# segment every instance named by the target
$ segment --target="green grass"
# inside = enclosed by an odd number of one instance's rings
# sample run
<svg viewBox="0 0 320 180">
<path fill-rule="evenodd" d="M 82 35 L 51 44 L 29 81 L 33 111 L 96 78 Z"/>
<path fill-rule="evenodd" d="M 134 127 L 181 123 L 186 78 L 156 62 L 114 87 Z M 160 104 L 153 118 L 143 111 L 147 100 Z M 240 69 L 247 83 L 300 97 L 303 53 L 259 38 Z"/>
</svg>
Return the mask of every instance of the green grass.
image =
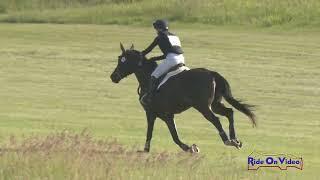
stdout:
<svg viewBox="0 0 320 180">
<path fill-rule="evenodd" d="M 221 72 L 230 83 L 235 97 L 246 99 L 248 103 L 257 105 L 258 128 L 252 128 L 249 120 L 239 112 L 235 113 L 236 131 L 239 139 L 244 142 L 244 147 L 240 151 L 223 145 L 215 128 L 198 113 L 192 109 L 176 116 L 176 121 L 181 140 L 189 144 L 196 143 L 200 148 L 202 157 L 199 166 L 192 168 L 193 161 L 179 165 L 180 149 L 174 144 L 164 123 L 160 121 L 156 121 L 151 148 L 152 154 L 146 157 L 152 159 L 167 150 L 169 154 L 169 160 L 164 163 L 160 162 L 151 167 L 143 159 L 136 159 L 134 164 L 104 155 L 81 154 L 73 149 L 66 151 L 50 151 L 48 155 L 37 151 L 25 153 L 14 152 L 0 153 L 0 179 L 38 179 L 59 179 L 63 177 L 77 179 L 80 175 L 85 179 L 107 177 L 108 164 L 98 159 L 119 163 L 115 164 L 112 172 L 115 179 L 125 179 L 128 171 L 131 179 L 180 179 L 270 179 L 316 179 L 320 165 L 319 151 L 320 147 L 319 139 L 320 73 L 320 34 L 316 31 L 286 31 L 235 29 L 210 26 L 188 27 L 174 25 L 173 29 L 181 38 L 184 47 L 187 65 L 192 68 L 204 67 Z M 116 138 L 121 145 L 134 151 L 143 148 L 146 131 L 146 122 L 143 111 L 138 102 L 136 93 L 137 83 L 135 77 L 131 76 L 118 84 L 113 84 L 109 78 L 116 64 L 117 57 L 120 53 L 119 42 L 122 41 L 128 48 L 133 42 L 137 49 L 143 49 L 150 43 L 154 35 L 152 28 L 112 25 L 104 26 L 96 25 L 0 24 L 0 132 L 1 148 L 6 147 L 11 135 L 22 141 L 30 136 L 45 137 L 49 134 L 59 133 L 64 130 L 78 134 L 86 127 L 94 140 L 104 140 L 108 138 Z M 246 170 L 247 157 L 253 150 L 264 151 L 272 153 L 288 153 L 303 157 L 305 164 L 303 171 L 292 169 L 283 172 L 276 169 L 261 169 L 256 172 Z M 220 118 L 226 131 L 228 124 L 226 118 Z M 32 140 L 27 143 L 40 143 Z M 96 148 L 95 141 L 91 143 Z M 156 51 L 153 55 L 160 53 Z"/>
<path fill-rule="evenodd" d="M 108 24 L 129 24 L 150 25 L 150 22 L 158 18 L 165 18 L 174 22 L 197 23 L 220 25 L 239 25 L 265 27 L 278 26 L 303 27 L 307 26 L 315 27 L 319 27 L 320 23 L 320 1 L 316 0 L 220 0 L 120 0 L 91 0 L 71 0 L 67 1 L 63 0 L 3 0 L 0 4 L 0 21 L 5 22 L 20 22 L 43 23 Z"/>
</svg>

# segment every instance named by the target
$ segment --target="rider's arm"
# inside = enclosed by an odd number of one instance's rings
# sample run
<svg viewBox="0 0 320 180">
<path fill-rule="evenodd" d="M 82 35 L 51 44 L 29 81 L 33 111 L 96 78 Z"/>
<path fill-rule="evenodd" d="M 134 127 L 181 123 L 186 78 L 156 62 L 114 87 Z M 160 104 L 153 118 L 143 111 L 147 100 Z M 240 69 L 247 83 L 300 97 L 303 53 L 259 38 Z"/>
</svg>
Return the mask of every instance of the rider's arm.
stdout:
<svg viewBox="0 0 320 180">
<path fill-rule="evenodd" d="M 152 57 L 148 60 L 151 61 L 156 61 L 160 60 L 165 59 L 165 55 L 160 56 Z"/>
<path fill-rule="evenodd" d="M 158 38 L 155 38 L 154 40 L 146 49 L 141 52 L 143 56 L 144 55 L 145 56 L 147 54 L 152 51 L 152 50 L 158 43 Z"/>
</svg>

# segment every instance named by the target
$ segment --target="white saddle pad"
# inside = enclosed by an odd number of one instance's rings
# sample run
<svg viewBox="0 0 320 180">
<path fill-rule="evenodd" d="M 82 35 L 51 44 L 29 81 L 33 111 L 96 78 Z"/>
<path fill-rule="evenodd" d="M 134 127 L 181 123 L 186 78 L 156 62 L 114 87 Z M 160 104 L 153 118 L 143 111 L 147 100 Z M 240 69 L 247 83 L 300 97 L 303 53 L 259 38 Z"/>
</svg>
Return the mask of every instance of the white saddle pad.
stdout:
<svg viewBox="0 0 320 180">
<path fill-rule="evenodd" d="M 162 80 L 158 86 L 157 89 L 159 89 L 164 83 L 165 85 L 165 83 L 169 78 L 178 74 L 186 70 L 190 70 L 188 67 L 184 66 L 181 67 L 174 71 L 172 71 L 168 73 L 167 74 Z"/>
</svg>

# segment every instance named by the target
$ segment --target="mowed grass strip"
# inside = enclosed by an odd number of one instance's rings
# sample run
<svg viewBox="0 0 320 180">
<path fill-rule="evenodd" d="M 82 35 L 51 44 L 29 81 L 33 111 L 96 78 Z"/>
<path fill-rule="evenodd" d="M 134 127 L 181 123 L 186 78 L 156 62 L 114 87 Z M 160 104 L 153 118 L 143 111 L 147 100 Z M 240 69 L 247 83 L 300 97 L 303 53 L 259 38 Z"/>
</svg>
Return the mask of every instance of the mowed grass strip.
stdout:
<svg viewBox="0 0 320 180">
<path fill-rule="evenodd" d="M 319 135 L 319 127 L 320 53 L 319 49 L 320 37 L 318 32 L 285 31 L 237 30 L 212 26 L 183 28 L 173 25 L 172 31 L 180 36 L 184 47 L 187 64 L 190 68 L 203 67 L 220 72 L 230 83 L 234 96 L 257 106 L 258 128 L 253 129 L 248 119 L 239 112 L 235 112 L 236 131 L 239 139 L 245 143 L 241 151 L 223 145 L 215 128 L 193 109 L 176 116 L 176 121 L 181 140 L 189 144 L 196 143 L 204 156 L 201 168 L 193 171 L 201 178 L 212 177 L 233 179 L 246 178 L 270 179 L 276 177 L 294 179 L 306 178 L 310 179 L 315 178 L 320 161 L 318 157 L 320 146 L 317 142 Z M 135 77 L 131 76 L 116 85 L 111 82 L 109 77 L 117 62 L 117 57 L 120 53 L 119 42 L 122 41 L 128 48 L 133 42 L 139 51 L 149 44 L 154 36 L 153 28 L 147 28 L 124 26 L 68 25 L 0 24 L 0 134 L 1 144 L 5 144 L 10 135 L 18 136 L 44 135 L 65 130 L 80 132 L 87 127 L 95 139 L 115 138 L 122 144 L 128 147 L 139 145 L 135 150 L 142 149 L 145 140 L 146 124 L 144 113 L 137 100 L 136 88 L 137 84 Z M 284 172 L 276 170 L 263 170 L 256 172 L 247 172 L 246 158 L 253 150 L 264 151 L 272 153 L 287 153 L 302 156 L 305 162 L 305 169 L 301 172 L 294 169 Z M 175 152 L 181 151 L 173 142 L 167 129 L 163 122 L 156 121 L 151 151 L 155 153 L 164 151 Z M 164 177 L 186 177 L 183 169 L 176 167 L 171 170 L 165 169 L 157 169 Z M 16 155 L 3 154 L 0 158 L 11 158 L 18 163 Z M 68 172 L 61 169 L 52 169 L 52 172 L 60 172 L 60 174 L 75 173 L 75 171 Z M 228 127 L 227 119 L 222 116 L 221 121 L 227 131 Z M 26 166 L 25 171 L 38 171 L 30 166 Z M 143 170 L 134 169 L 144 177 Z M 155 51 L 152 55 L 157 55 L 160 51 Z M 62 163 L 58 160 L 49 163 Z M 41 177 L 36 174 L 29 177 Z M 63 154 L 59 160 L 63 160 Z"/>
</svg>

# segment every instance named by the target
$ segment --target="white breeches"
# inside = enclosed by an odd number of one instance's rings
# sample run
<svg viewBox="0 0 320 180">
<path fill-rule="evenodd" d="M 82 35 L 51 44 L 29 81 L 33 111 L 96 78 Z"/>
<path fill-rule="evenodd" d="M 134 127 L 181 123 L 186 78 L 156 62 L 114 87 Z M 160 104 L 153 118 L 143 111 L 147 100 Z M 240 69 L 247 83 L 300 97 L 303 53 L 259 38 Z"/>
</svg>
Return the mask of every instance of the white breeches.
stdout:
<svg viewBox="0 0 320 180">
<path fill-rule="evenodd" d="M 183 54 L 181 54 L 169 53 L 168 55 L 167 53 L 166 59 L 158 65 L 156 69 L 155 69 L 151 75 L 157 78 L 158 78 L 162 75 L 168 72 L 170 69 L 171 68 L 178 64 L 183 63 L 184 63 L 184 58 Z"/>
</svg>

